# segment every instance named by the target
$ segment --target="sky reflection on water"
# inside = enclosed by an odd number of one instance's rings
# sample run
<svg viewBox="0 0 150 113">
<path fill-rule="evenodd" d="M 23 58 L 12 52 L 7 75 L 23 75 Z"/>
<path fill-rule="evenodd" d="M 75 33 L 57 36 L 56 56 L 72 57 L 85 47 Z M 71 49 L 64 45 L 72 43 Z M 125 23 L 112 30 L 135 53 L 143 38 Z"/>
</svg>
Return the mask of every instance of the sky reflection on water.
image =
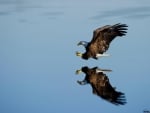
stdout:
<svg viewBox="0 0 150 113">
<path fill-rule="evenodd" d="M 125 18 L 129 19 L 127 18 L 131 19 L 135 19 L 146 18 L 150 16 L 150 7 L 130 7 L 121 9 L 117 10 L 119 9 L 115 10 L 117 9 L 113 10 L 100 12 L 100 15 L 98 15 L 92 18 L 95 19 L 100 19 L 98 18 L 104 19 L 116 17 L 117 18 Z"/>
</svg>

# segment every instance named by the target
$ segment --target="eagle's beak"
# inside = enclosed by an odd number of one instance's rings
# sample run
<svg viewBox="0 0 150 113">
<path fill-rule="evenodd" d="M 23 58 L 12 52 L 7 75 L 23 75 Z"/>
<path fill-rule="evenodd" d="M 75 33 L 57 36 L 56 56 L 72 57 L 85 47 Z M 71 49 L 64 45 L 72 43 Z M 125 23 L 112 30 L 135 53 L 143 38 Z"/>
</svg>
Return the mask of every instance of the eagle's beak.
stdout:
<svg viewBox="0 0 150 113">
<path fill-rule="evenodd" d="M 76 74 L 80 74 L 82 72 L 81 68 L 80 70 L 76 70 Z"/>
<path fill-rule="evenodd" d="M 77 56 L 81 57 L 82 55 L 82 53 L 78 52 L 76 52 L 76 56 Z"/>
</svg>

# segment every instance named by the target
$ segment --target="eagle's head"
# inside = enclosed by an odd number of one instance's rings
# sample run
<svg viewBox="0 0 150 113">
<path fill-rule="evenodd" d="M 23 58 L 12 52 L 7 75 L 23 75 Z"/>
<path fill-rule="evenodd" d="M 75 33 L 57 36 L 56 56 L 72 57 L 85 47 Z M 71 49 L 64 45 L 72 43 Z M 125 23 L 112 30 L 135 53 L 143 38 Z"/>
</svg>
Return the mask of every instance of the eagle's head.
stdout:
<svg viewBox="0 0 150 113">
<path fill-rule="evenodd" d="M 82 45 L 86 48 L 88 44 L 89 43 L 85 41 L 81 41 L 77 44 L 78 46 Z"/>
</svg>

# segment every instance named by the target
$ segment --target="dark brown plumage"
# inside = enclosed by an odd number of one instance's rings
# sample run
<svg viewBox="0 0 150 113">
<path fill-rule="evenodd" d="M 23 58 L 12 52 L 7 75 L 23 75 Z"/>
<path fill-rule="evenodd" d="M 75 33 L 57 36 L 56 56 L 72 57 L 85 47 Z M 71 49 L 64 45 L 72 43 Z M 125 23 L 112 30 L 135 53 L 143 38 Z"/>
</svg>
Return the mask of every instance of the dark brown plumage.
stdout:
<svg viewBox="0 0 150 113">
<path fill-rule="evenodd" d="M 122 24 L 118 23 L 119 24 L 111 25 L 107 25 L 99 28 L 95 30 L 94 29 L 93 36 L 93 37 L 91 41 L 89 42 L 81 41 L 77 44 L 80 45 L 84 45 L 86 49 L 86 52 L 82 54 L 78 52 L 76 54 L 77 56 L 81 56 L 82 58 L 88 60 L 86 59 L 92 58 L 96 59 L 100 56 L 104 56 L 102 55 L 108 50 L 109 46 L 113 39 L 114 39 L 118 36 L 123 36 L 127 33 L 126 31 L 128 26 L 126 24 Z"/>
<path fill-rule="evenodd" d="M 111 71 L 109 70 L 102 70 L 102 69 L 100 70 L 96 67 L 89 69 L 91 68 L 86 67 L 82 67 L 81 70 L 77 70 L 77 74 L 78 73 L 81 71 L 85 73 L 86 75 L 84 80 L 82 81 L 76 81 L 81 85 L 89 84 L 91 85 L 93 90 L 93 94 L 94 94 L 100 97 L 105 100 L 109 101 L 109 102 L 114 104 L 117 105 L 124 105 L 126 103 L 126 99 L 125 98 L 124 93 L 117 91 L 116 90 L 114 87 L 112 87 L 109 81 L 109 79 L 106 75 L 106 74 L 103 73 L 106 71 Z"/>
</svg>

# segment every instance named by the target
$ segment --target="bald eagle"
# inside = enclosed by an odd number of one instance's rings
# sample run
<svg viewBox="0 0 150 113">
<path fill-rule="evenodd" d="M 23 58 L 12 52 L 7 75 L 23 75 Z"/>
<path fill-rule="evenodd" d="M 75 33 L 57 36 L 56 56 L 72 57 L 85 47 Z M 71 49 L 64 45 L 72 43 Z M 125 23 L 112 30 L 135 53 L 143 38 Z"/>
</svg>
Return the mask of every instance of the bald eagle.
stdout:
<svg viewBox="0 0 150 113">
<path fill-rule="evenodd" d="M 86 51 L 85 53 L 76 52 L 76 55 L 81 57 L 86 60 L 90 58 L 98 59 L 98 57 L 105 56 L 109 56 L 108 54 L 104 54 L 108 49 L 110 44 L 114 38 L 116 38 L 118 36 L 123 36 L 127 33 L 126 31 L 128 26 L 126 24 L 122 24 L 118 23 L 119 24 L 111 25 L 107 25 L 96 29 L 93 33 L 93 37 L 91 41 L 90 42 L 82 41 L 79 42 L 78 45 L 83 45 L 85 47 Z"/>
<path fill-rule="evenodd" d="M 86 65 L 85 67 L 83 67 L 79 70 L 76 71 L 76 74 L 79 74 L 81 72 L 85 73 L 86 75 L 84 80 L 82 81 L 76 81 L 81 85 L 90 84 L 93 90 L 93 94 L 94 94 L 111 103 L 117 105 L 124 105 L 126 103 L 126 99 L 125 98 L 124 93 L 117 91 L 116 90 L 114 87 L 112 87 L 109 81 L 109 79 L 104 72 L 108 72 L 112 70 L 102 69 L 98 69 L 98 67 L 90 68 L 89 69 Z"/>
</svg>

